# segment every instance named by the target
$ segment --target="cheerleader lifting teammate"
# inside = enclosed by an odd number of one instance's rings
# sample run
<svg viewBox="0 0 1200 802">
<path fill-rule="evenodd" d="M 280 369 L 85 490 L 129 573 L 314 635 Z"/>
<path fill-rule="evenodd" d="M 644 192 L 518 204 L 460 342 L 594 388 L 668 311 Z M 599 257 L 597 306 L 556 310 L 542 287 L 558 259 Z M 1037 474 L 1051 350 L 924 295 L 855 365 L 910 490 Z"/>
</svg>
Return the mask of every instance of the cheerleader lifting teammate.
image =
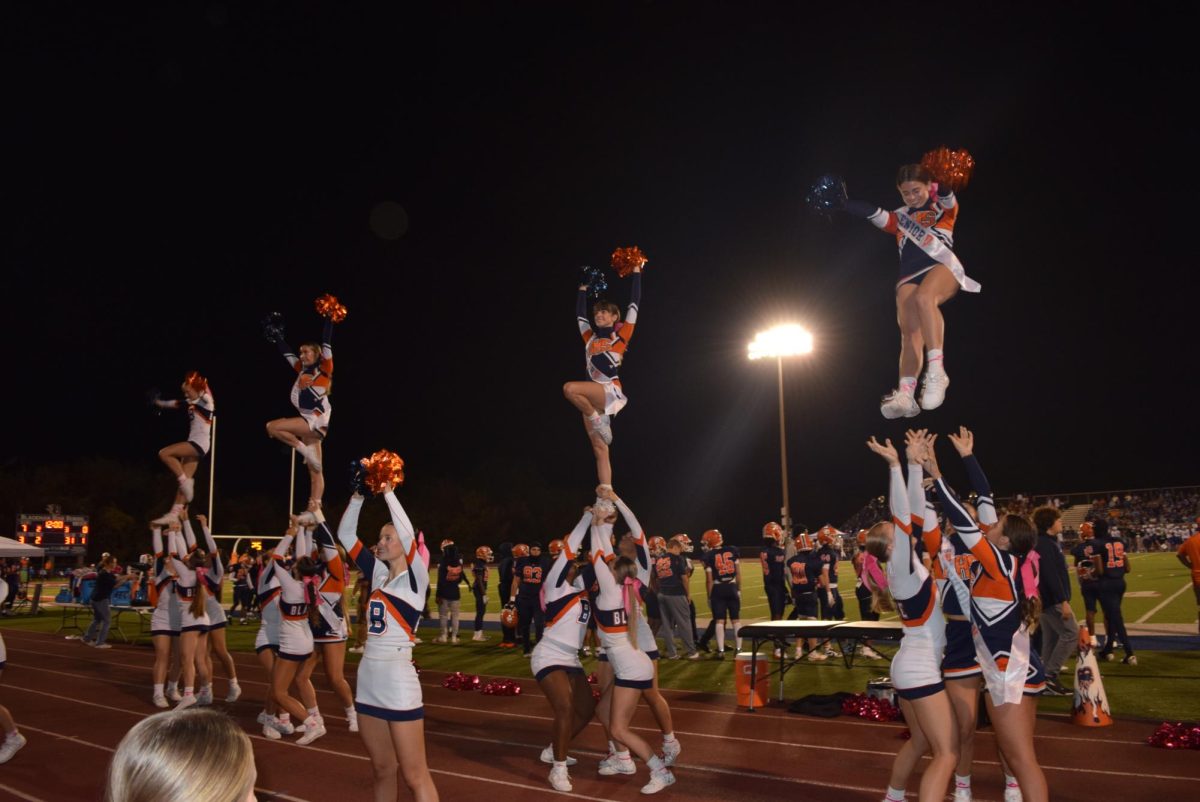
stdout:
<svg viewBox="0 0 1200 802">
<path fill-rule="evenodd" d="M 326 317 L 321 343 L 306 343 L 300 346 L 298 357 L 281 337 L 275 340 L 280 351 L 297 375 L 291 391 L 291 402 L 299 413 L 299 417 L 281 418 L 269 421 L 266 426 L 268 436 L 281 441 L 298 452 L 304 459 L 310 475 L 310 498 L 319 504 L 323 495 L 324 483 L 322 468 L 322 443 L 328 432 L 332 409 L 329 397 L 332 382 L 333 360 L 331 343 L 334 321 Z"/>
<path fill-rule="evenodd" d="M 597 301 L 592 308 L 594 327 L 587 317 L 588 285 L 579 285 L 576 306 L 578 328 L 584 342 L 588 381 L 568 381 L 563 387 L 564 396 L 580 412 L 595 455 L 599 484 L 612 485 L 612 471 L 609 450 L 613 437 L 610 419 L 626 406 L 627 402 L 619 375 L 619 370 L 637 322 L 641 293 L 641 266 L 633 267 L 631 299 L 623 322 L 619 306 L 609 301 Z"/>
<path fill-rule="evenodd" d="M 938 466 L 931 436 L 921 457 L 923 470 L 934 479 L 936 492 L 956 533 L 976 560 L 971 564 L 969 596 L 970 614 L 976 651 L 988 693 L 985 697 L 999 747 L 1020 786 L 1022 798 L 1028 802 L 1045 802 L 1048 798 L 1047 782 L 1035 755 L 1034 734 L 1038 697 L 1046 685 L 1039 655 L 1030 645 L 1030 634 L 1040 617 L 1040 601 L 1037 596 L 1036 560 L 1029 558 L 1037 539 L 1037 529 L 1023 516 L 1007 514 L 982 533 L 966 509 L 945 483 Z M 958 592 L 961 579 L 952 570 L 947 576 Z"/>
<path fill-rule="evenodd" d="M 412 662 L 414 636 L 429 583 L 428 567 L 418 552 L 414 528 L 389 484 L 382 487 L 392 522 L 382 527 L 373 555 L 357 536 L 358 520 L 364 500 L 361 486 L 356 478 L 353 493 L 337 529 L 338 540 L 365 575 L 371 577 L 371 594 L 368 604 L 368 638 L 358 673 L 355 704 L 359 717 L 360 733 L 371 759 L 374 775 L 374 797 L 377 802 L 396 801 L 401 777 L 418 802 L 436 802 L 438 794 L 427 765 L 424 734 L 422 690 Z"/>
<path fill-rule="evenodd" d="M 949 186 L 934 185 L 934 174 L 920 163 L 900 167 L 896 180 L 897 188 L 905 205 L 891 212 L 862 201 L 846 200 L 843 208 L 850 215 L 867 219 L 877 227 L 896 237 L 899 255 L 899 279 L 896 285 L 897 318 L 901 336 L 901 348 L 898 387 L 883 399 L 880 409 L 885 418 L 914 417 L 923 409 L 932 410 L 942 405 L 950 381 L 944 367 L 944 322 L 939 307 L 955 295 L 960 287 L 969 292 L 979 292 L 980 285 L 968 277 L 953 251 L 953 232 L 959 208 L 955 194 Z M 915 395 L 923 361 L 927 363 L 919 407 Z"/>
<path fill-rule="evenodd" d="M 943 799 L 957 760 L 954 713 L 942 679 L 941 660 L 947 639 L 936 585 L 930 572 L 917 553 L 907 488 L 916 487 L 923 503 L 921 458 L 925 444 L 919 433 L 910 431 L 907 436 L 908 482 L 906 486 L 897 451 L 888 439 L 882 445 L 872 437 L 866 445 L 888 463 L 890 476 L 888 497 L 893 521 L 874 524 L 866 533 L 862 575 L 864 584 L 873 594 L 875 611 L 896 609 L 905 628 L 900 647 L 891 664 L 890 675 L 912 735 L 895 758 L 885 802 L 903 802 L 906 779 L 926 751 L 932 752 L 932 760 L 922 776 L 919 798 L 923 802 Z M 886 575 L 879 567 L 880 562 L 886 564 Z"/>
<path fill-rule="evenodd" d="M 194 476 L 200 461 L 208 454 L 211 443 L 211 432 L 215 406 L 213 396 L 205 378 L 194 370 L 187 374 L 181 386 L 184 399 L 164 400 L 155 398 L 153 404 L 160 409 L 186 409 L 189 421 L 189 432 L 187 441 L 174 443 L 158 451 L 159 458 L 177 480 L 178 484 L 173 505 L 168 513 L 154 522 L 160 525 L 166 525 L 173 519 L 179 519 L 186 504 L 192 501 L 194 494 Z"/>
</svg>

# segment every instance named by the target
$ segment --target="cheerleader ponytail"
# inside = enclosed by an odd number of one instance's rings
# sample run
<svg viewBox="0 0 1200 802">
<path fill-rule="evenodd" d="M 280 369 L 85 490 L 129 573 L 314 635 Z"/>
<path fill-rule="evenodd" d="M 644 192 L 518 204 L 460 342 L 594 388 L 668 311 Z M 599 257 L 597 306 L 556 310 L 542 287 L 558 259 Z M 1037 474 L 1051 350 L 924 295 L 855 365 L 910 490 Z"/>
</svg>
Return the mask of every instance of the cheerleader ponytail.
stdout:
<svg viewBox="0 0 1200 802">
<path fill-rule="evenodd" d="M 1019 600 L 1022 620 L 1031 635 L 1038 627 L 1042 610 L 1042 602 L 1038 594 L 1038 582 L 1040 557 L 1034 549 L 1038 535 L 1033 523 L 1024 516 L 1010 514 L 1003 517 L 1003 535 L 1009 540 L 1009 552 L 1017 557 L 1016 585 L 1020 596 Z"/>
<path fill-rule="evenodd" d="M 878 522 L 867 531 L 865 538 L 865 554 L 863 559 L 862 580 L 872 595 L 872 610 L 879 613 L 895 611 L 896 607 L 888 586 L 887 578 L 882 568 L 882 564 L 886 559 L 892 536 L 892 524 L 885 522 Z"/>
</svg>

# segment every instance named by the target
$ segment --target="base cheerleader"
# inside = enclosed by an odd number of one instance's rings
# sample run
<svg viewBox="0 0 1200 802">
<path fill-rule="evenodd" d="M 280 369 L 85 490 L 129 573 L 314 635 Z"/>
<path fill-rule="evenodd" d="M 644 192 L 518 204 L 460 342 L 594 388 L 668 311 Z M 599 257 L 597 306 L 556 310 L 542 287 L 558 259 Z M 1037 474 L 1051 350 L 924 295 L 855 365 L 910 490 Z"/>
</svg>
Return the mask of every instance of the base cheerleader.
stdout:
<svg viewBox="0 0 1200 802">
<path fill-rule="evenodd" d="M 674 783 L 675 777 L 664 762 L 630 725 L 638 703 L 646 691 L 653 688 L 654 664 L 638 643 L 640 605 L 637 599 L 642 585 L 637 578 L 637 561 L 628 557 L 615 557 L 611 545 L 612 527 L 617 514 L 600 499 L 593 508 L 593 525 L 591 529 L 592 565 L 599 588 L 594 611 L 606 656 L 613 670 L 614 678 L 608 728 L 614 741 L 624 745 L 645 762 L 650 770 L 650 781 L 641 789 L 642 793 L 653 794 Z M 601 768 L 600 774 L 634 773 L 623 769 L 630 760 L 627 753 L 624 757 L 617 755 L 618 765 L 607 770 Z"/>
<path fill-rule="evenodd" d="M 358 672 L 355 704 L 359 718 L 360 733 L 372 761 L 375 800 L 396 800 L 401 778 L 418 802 L 435 802 L 439 797 L 427 764 L 424 734 L 422 689 L 412 662 L 413 641 L 429 582 L 428 567 L 418 552 L 414 528 L 390 485 L 383 486 L 383 495 L 391 516 L 391 523 L 383 525 L 373 554 L 357 537 L 358 520 L 364 499 L 357 485 L 337 529 L 338 540 L 365 575 L 371 577 L 371 594 L 368 605 L 368 639 Z"/>
<path fill-rule="evenodd" d="M 343 599 L 346 586 L 346 570 L 342 555 L 326 523 L 320 506 L 314 506 L 298 518 L 299 524 L 312 526 L 311 532 L 315 540 L 320 570 L 317 576 L 317 615 L 312 620 L 314 648 L 313 662 L 320 656 L 327 680 L 344 708 L 350 732 L 358 732 L 357 712 L 354 707 L 353 693 L 344 673 L 348 633 L 343 606 Z"/>
<path fill-rule="evenodd" d="M 542 587 L 541 600 L 547 619 L 546 631 L 532 651 L 531 669 L 554 713 L 552 743 L 542 752 L 542 761 L 552 763 L 548 781 L 555 790 L 569 792 L 573 789 L 567 767 L 575 762 L 567 753 L 570 743 L 588 724 L 594 715 L 595 703 L 579 657 L 591 615 L 587 590 L 578 576 L 575 561 L 592 521 L 591 510 L 586 511 L 551 564 Z"/>
<path fill-rule="evenodd" d="M 1048 799 L 1047 782 L 1035 756 L 1034 737 L 1038 696 L 1044 688 L 1044 676 L 1038 652 L 1031 647 L 1030 634 L 1041 614 L 1037 596 L 1036 561 L 1029 558 L 1037 539 L 1037 529 L 1024 516 L 1004 515 L 983 534 L 960 501 L 943 481 L 931 443 L 923 457 L 923 468 L 935 481 L 936 493 L 958 536 L 976 559 L 972 565 L 969 598 L 973 637 L 987 690 L 986 699 L 999 746 L 1019 784 L 1024 800 L 1042 802 Z M 948 578 L 952 584 L 961 580 L 952 571 Z"/>
<path fill-rule="evenodd" d="M 188 440 L 167 445 L 158 452 L 158 456 L 178 483 L 172 507 L 168 513 L 155 522 L 165 526 L 170 520 L 182 517 L 184 506 L 193 500 L 194 492 L 194 476 L 200 462 L 210 451 L 213 418 L 215 414 L 215 403 L 206 379 L 194 370 L 186 375 L 181 387 L 184 398 L 170 400 L 154 399 L 154 405 L 161 409 L 186 409 L 189 421 Z"/>
<path fill-rule="evenodd" d="M 20 733 L 10 711 L 4 706 L 0 704 L 0 730 L 3 734 L 3 740 L 0 744 L 0 764 L 7 763 L 27 743 L 27 739 Z M 2 635 L 0 635 L 0 678 L 6 663 L 6 648 Z M 9 590 L 7 583 L 0 582 L 0 605 L 5 601 Z"/>
<path fill-rule="evenodd" d="M 594 452 L 599 483 L 612 486 L 612 471 L 609 450 L 613 437 L 610 420 L 628 404 L 618 373 L 637 322 L 641 295 L 641 266 L 633 268 L 631 299 L 623 322 L 619 306 L 609 301 L 600 300 L 593 305 L 591 322 L 587 315 L 588 285 L 579 285 L 576 304 L 577 324 L 585 345 L 585 362 L 588 380 L 567 382 L 563 387 L 564 397 L 582 414 L 583 422 Z"/>
<path fill-rule="evenodd" d="M 225 701 L 234 702 L 240 697 L 241 691 L 236 672 L 236 666 L 227 646 L 226 637 L 227 617 L 221 602 L 225 573 L 222 555 L 208 526 L 206 516 L 198 514 L 196 518 L 199 522 L 208 552 L 209 562 L 208 569 L 200 573 L 206 591 L 205 606 L 209 621 L 206 649 L 197 658 L 205 663 L 206 684 L 202 684 L 197 696 L 198 703 L 204 705 L 213 704 L 212 686 L 214 654 L 225 671 L 229 686 Z M 195 547 L 194 531 L 186 518 L 183 522 L 183 532 L 186 544 L 189 550 Z"/>
<path fill-rule="evenodd" d="M 955 192 L 947 185 L 935 185 L 934 172 L 920 164 L 907 164 L 899 169 L 896 180 L 897 188 L 905 205 L 893 211 L 887 211 L 866 202 L 850 200 L 845 202 L 845 211 L 853 216 L 866 218 L 877 227 L 896 237 L 899 254 L 899 278 L 896 285 L 897 317 L 901 338 L 898 387 L 883 399 L 880 409 L 885 418 L 915 417 L 922 409 L 933 410 L 943 403 L 949 380 L 944 365 L 944 322 L 939 307 L 955 295 L 960 288 L 977 293 L 981 286 L 967 276 L 953 251 L 953 233 L 959 208 Z M 918 406 L 915 394 L 924 361 L 925 377 Z"/>
<path fill-rule="evenodd" d="M 954 713 L 942 679 L 941 662 L 945 644 L 945 629 L 935 581 L 917 554 L 908 494 L 908 486 L 921 487 L 921 468 L 918 463 L 925 445 L 919 433 L 908 432 L 908 483 L 907 488 L 897 452 L 889 439 L 882 445 L 873 438 L 866 445 L 889 464 L 889 501 L 893 521 L 877 523 L 867 531 L 862 575 L 865 586 L 873 593 L 876 611 L 896 609 L 905 628 L 900 647 L 891 664 L 890 675 L 912 736 L 897 753 L 885 799 L 889 802 L 903 802 L 905 781 L 915 765 L 928 750 L 933 759 L 922 775 L 919 798 L 923 802 L 943 800 L 957 761 Z M 886 564 L 886 574 L 878 568 L 880 563 Z"/>
<path fill-rule="evenodd" d="M 179 652 L 176 644 L 182 628 L 181 606 L 175 591 L 175 575 L 172 561 L 167 554 L 167 544 L 173 537 L 164 542 L 163 529 L 158 524 L 151 524 L 152 552 L 154 556 L 153 571 L 149 588 L 155 606 L 151 616 L 151 634 L 155 655 L 152 673 L 153 689 L 152 701 L 155 706 L 164 709 L 170 707 L 170 702 L 181 700 L 176 690 L 178 671 Z M 169 673 L 174 678 L 168 687 L 167 682 Z M 172 665 L 172 652 L 176 660 Z"/>
</svg>

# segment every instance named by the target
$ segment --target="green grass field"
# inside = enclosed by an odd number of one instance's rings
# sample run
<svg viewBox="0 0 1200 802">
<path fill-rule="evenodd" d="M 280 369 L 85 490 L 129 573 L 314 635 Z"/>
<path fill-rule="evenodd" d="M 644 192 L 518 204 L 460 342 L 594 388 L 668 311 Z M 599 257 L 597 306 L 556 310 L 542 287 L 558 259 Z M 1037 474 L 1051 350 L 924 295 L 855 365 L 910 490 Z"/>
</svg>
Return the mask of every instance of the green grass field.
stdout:
<svg viewBox="0 0 1200 802">
<path fill-rule="evenodd" d="M 1200 674 L 1200 638 L 1196 638 L 1196 606 L 1187 573 L 1171 554 L 1134 555 L 1124 611 L 1129 627 L 1190 633 L 1197 648 L 1190 651 L 1140 651 L 1138 667 L 1106 662 L 1101 668 L 1112 709 L 1117 716 L 1153 719 L 1200 719 L 1200 699 L 1194 691 Z M 518 650 L 497 650 L 498 632 L 489 630 L 489 642 L 479 643 L 469 641 L 474 611 L 473 600 L 467 592 L 462 601 L 462 629 L 466 636 L 460 645 L 431 644 L 437 626 L 436 615 L 423 623 L 424 642 L 414 654 L 420 666 L 439 671 L 458 671 L 485 676 L 529 677 L 528 662 Z M 868 680 L 887 675 L 886 661 L 868 661 L 847 671 L 838 659 L 819 664 L 805 663 L 788 672 L 783 695 L 790 700 L 806 694 L 864 690 Z M 665 687 L 705 694 L 734 692 L 734 660 L 719 662 L 706 659 L 697 662 L 661 660 L 659 681 Z M 743 561 L 743 624 L 768 618 L 768 611 L 757 561 Z M 54 632 L 62 619 L 53 607 L 44 616 L 3 618 L 0 626 Z M 850 563 L 838 566 L 848 620 L 858 620 Z M 227 630 L 230 647 L 237 650 L 252 651 L 256 626 L 233 626 Z M 1071 697 L 1041 699 L 1042 712 L 1069 712 Z M 701 600 L 699 626 L 708 623 L 703 601 L 703 578 L 698 574 L 692 577 L 693 598 Z M 498 608 L 494 588 L 489 598 L 490 619 L 494 619 Z M 1075 586 L 1074 605 L 1082 621 L 1082 604 Z M 777 679 L 770 685 L 773 698 L 778 694 Z"/>
</svg>

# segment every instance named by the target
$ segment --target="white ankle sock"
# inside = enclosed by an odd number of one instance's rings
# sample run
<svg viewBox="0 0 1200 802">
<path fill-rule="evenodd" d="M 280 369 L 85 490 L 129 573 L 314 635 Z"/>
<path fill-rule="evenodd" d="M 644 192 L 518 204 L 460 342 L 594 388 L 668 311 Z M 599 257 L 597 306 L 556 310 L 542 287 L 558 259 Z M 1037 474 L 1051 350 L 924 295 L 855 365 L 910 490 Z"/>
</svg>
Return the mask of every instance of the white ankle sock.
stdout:
<svg viewBox="0 0 1200 802">
<path fill-rule="evenodd" d="M 913 395 L 917 386 L 917 377 L 905 376 L 900 378 L 899 384 L 898 388 L 899 392 L 909 395 Z"/>
</svg>

